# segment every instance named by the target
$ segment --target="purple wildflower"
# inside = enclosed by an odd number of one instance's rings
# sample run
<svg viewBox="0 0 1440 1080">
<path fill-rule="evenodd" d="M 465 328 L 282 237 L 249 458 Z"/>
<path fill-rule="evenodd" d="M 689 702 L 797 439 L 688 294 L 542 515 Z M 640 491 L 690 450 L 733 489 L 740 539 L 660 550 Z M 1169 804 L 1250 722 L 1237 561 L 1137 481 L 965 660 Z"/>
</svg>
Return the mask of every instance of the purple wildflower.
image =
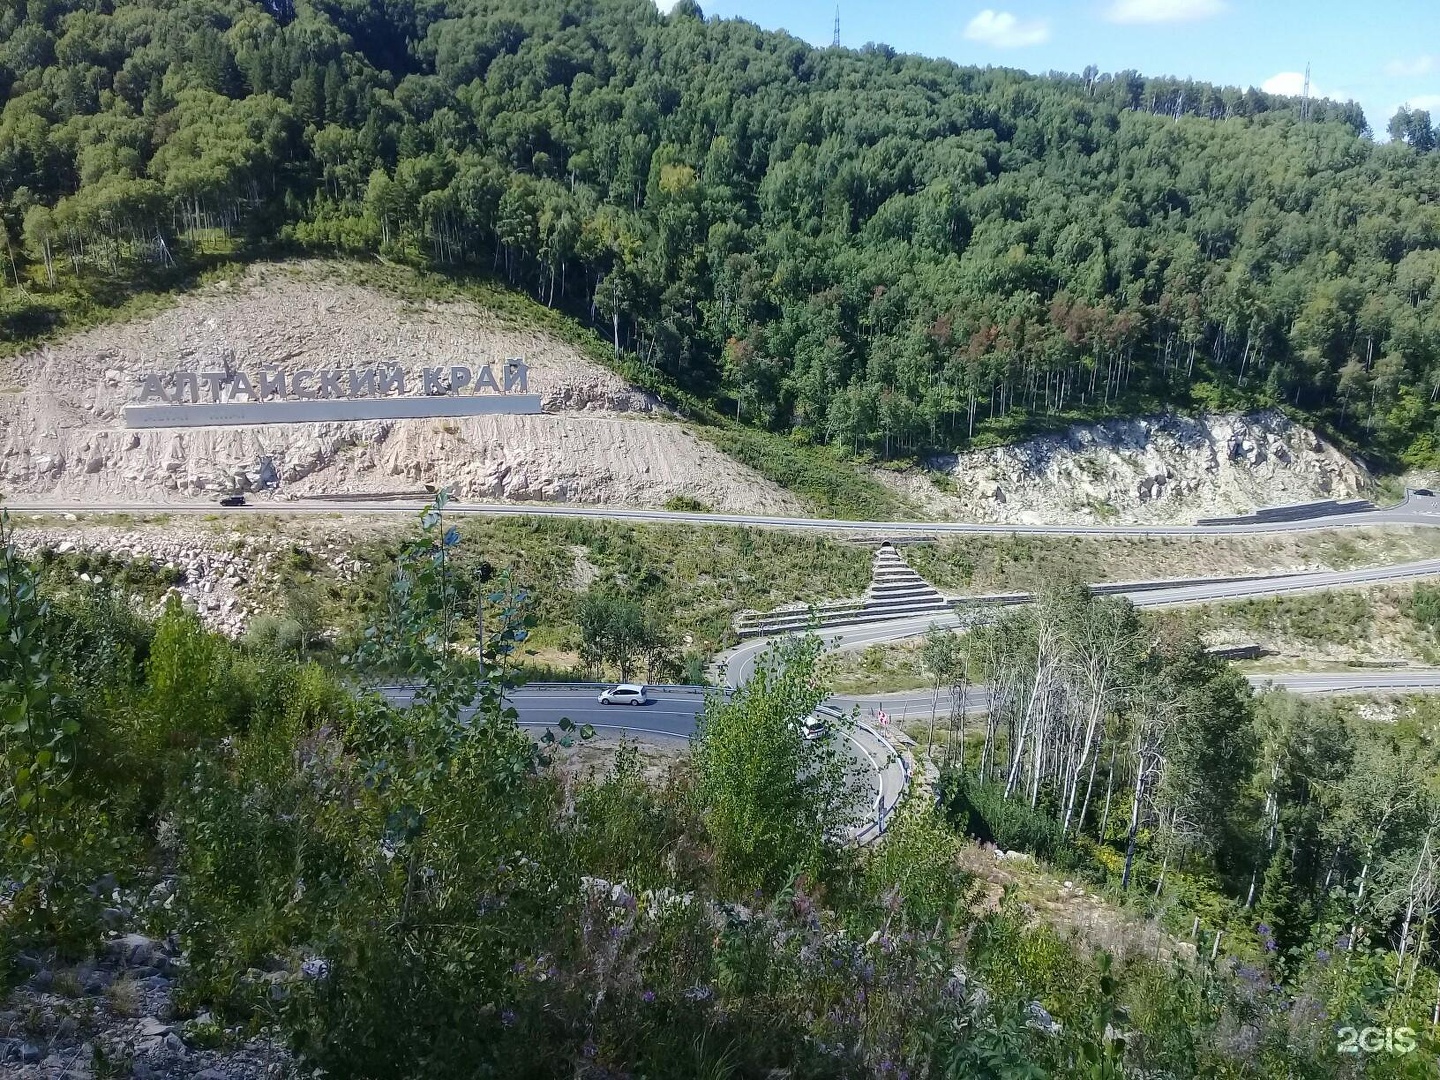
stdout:
<svg viewBox="0 0 1440 1080">
<path fill-rule="evenodd" d="M 654 991 L 650 989 L 645 989 L 641 995 L 641 1000 L 646 1003 L 653 1003 L 656 999 L 656 995 Z"/>
<path fill-rule="evenodd" d="M 1257 928 L 1257 933 L 1266 952 L 1274 952 L 1277 948 L 1275 939 L 1272 931 L 1268 924 L 1262 922 Z"/>
<path fill-rule="evenodd" d="M 511 1027 L 516 1023 L 517 1017 L 516 1013 L 510 1009 L 505 1009 L 500 1016 L 500 1020 L 503 1026 L 507 1027 Z"/>
</svg>

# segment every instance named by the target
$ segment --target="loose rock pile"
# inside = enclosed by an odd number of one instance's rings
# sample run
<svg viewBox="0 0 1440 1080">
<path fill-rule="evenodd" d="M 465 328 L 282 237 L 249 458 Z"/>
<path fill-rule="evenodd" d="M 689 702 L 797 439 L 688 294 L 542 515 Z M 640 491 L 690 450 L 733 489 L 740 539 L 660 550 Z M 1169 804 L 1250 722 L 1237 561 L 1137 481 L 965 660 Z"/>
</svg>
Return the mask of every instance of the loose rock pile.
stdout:
<svg viewBox="0 0 1440 1080">
<path fill-rule="evenodd" d="M 182 1018 L 173 999 L 173 989 L 188 965 L 175 937 L 158 939 L 122 929 L 132 921 L 132 910 L 115 895 L 118 906 L 104 910 L 105 918 L 117 928 L 108 933 L 97 958 L 71 967 L 58 963 L 53 954 L 21 954 L 18 965 L 30 976 L 0 1008 L 0 1074 L 18 1080 L 84 1080 L 104 1076 L 128 1076 L 138 1080 L 186 1078 L 193 1080 L 276 1080 L 296 1075 L 290 1056 L 271 1033 L 249 1036 L 241 1028 L 223 1028 L 208 1011 Z M 174 882 L 157 884 L 140 907 L 164 907 L 173 895 Z"/>
<path fill-rule="evenodd" d="M 27 527 L 22 524 L 15 532 L 16 546 L 25 554 L 34 556 L 46 548 L 64 556 L 78 550 L 105 554 L 120 561 L 145 563 L 154 568 L 172 571 L 182 580 L 168 590 L 194 609 L 208 628 L 236 637 L 242 634 L 249 620 L 266 609 L 271 599 L 263 585 L 285 546 L 266 539 L 235 534 L 228 537 L 212 536 L 175 526 L 158 531 L 87 530 L 83 533 L 54 527 Z M 347 577 L 353 573 L 348 559 L 342 568 Z"/>
</svg>

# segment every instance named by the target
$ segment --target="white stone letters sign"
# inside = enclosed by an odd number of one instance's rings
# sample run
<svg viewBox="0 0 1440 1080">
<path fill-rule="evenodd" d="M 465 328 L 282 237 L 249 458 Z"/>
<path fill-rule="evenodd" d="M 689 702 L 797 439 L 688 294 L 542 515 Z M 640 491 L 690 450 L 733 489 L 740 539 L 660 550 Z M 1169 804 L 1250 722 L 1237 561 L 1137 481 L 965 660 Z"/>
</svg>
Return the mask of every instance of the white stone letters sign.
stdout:
<svg viewBox="0 0 1440 1080">
<path fill-rule="evenodd" d="M 541 412 L 540 395 L 528 393 L 528 370 L 524 359 L 511 358 L 494 365 L 425 367 L 413 378 L 397 363 L 367 367 L 317 370 L 301 368 L 291 372 L 269 367 L 251 375 L 241 371 L 178 371 L 142 375 L 136 400 L 124 409 L 125 423 L 133 429 L 386 419 L 458 417 L 500 413 L 532 414 Z"/>
</svg>

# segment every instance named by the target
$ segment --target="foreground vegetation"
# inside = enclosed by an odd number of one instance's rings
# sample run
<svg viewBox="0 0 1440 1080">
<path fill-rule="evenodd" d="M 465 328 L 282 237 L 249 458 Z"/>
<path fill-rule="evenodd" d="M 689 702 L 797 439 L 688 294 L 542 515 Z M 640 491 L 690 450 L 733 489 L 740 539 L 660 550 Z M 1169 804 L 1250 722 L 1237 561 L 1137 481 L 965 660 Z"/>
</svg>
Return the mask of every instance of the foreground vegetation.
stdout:
<svg viewBox="0 0 1440 1080">
<path fill-rule="evenodd" d="M 1144 648 L 1123 605 L 1060 598 L 1002 629 L 982 661 L 997 687 L 995 712 L 966 755 L 955 727 L 933 733 L 947 771 L 940 811 L 911 802 L 871 850 L 842 843 L 854 795 L 825 745 L 800 739 L 792 720 L 822 698 L 813 639 L 783 650 L 729 704 L 711 706 L 694 755 L 658 784 L 643 783 L 628 751 L 605 776 L 574 776 L 556 764 L 554 745 L 586 737 L 567 723 L 536 743 L 520 732 L 501 692 L 529 638 L 534 601 L 502 567 L 480 588 L 462 536 L 436 508 L 394 556 L 390 584 L 337 678 L 289 653 L 214 637 L 174 603 L 151 623 L 103 585 L 36 575 L 7 543 L 0 566 L 0 703 L 5 719 L 0 796 L 0 969 L 18 980 L 21 956 L 84 957 L 102 938 L 96 881 L 111 873 L 136 924 L 153 933 L 179 932 L 187 954 L 180 1008 L 211 1011 L 219 1039 L 232 1027 L 282 1033 L 304 1065 L 337 1076 L 764 1076 L 777 1067 L 796 1077 L 1345 1076 L 1354 1071 L 1335 1046 L 1337 1025 L 1414 1026 L 1421 1052 L 1366 1062 L 1373 1075 L 1432 1075 L 1427 1005 L 1434 993 L 1431 874 L 1422 732 L 1370 737 L 1325 713 L 1275 700 L 1261 703 L 1183 640 Z M 1207 941 L 1225 929 L 1216 957 L 1155 936 L 1105 951 L 1028 913 L 1020 894 L 982 899 L 966 832 L 1037 852 L 1132 904 L 1166 906 L 1171 924 L 1200 913 Z M 420 688 L 407 708 L 357 690 L 398 678 Z M 1113 793 L 1114 813 L 1101 825 L 1100 792 Z"/>
<path fill-rule="evenodd" d="M 736 20 L 709 20 L 688 0 L 663 16 L 646 0 L 399 0 L 379 6 L 351 0 L 117 0 L 18 0 L 0 13 L 0 284 L 4 337 L 27 338 L 147 287 L 190 278 L 211 259 L 285 247 L 392 257 L 447 268 L 483 268 L 548 305 L 581 314 L 631 366 L 765 430 L 884 457 L 1016 437 L 1038 423 L 1152 407 L 1281 403 L 1308 411 L 1381 456 L 1423 465 L 1434 457 L 1439 154 L 1431 116 L 1408 108 L 1387 121 L 1393 141 L 1377 146 L 1359 107 L 1127 73 L 1037 76 L 895 55 L 886 45 L 821 50 Z"/>
</svg>

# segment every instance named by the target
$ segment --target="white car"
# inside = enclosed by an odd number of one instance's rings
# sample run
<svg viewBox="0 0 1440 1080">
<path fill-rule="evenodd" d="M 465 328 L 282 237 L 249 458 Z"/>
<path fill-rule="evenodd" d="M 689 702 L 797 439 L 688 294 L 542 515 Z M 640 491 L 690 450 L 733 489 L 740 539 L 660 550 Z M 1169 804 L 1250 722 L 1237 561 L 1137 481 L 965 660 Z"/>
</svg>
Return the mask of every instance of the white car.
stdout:
<svg viewBox="0 0 1440 1080">
<path fill-rule="evenodd" d="M 828 729 L 828 719 L 817 711 L 801 719 L 797 725 L 803 738 L 810 741 L 820 738 L 825 735 Z"/>
<path fill-rule="evenodd" d="M 638 684 L 623 683 L 603 692 L 598 696 L 598 702 L 603 705 L 642 705 L 646 703 L 645 686 Z"/>
</svg>

